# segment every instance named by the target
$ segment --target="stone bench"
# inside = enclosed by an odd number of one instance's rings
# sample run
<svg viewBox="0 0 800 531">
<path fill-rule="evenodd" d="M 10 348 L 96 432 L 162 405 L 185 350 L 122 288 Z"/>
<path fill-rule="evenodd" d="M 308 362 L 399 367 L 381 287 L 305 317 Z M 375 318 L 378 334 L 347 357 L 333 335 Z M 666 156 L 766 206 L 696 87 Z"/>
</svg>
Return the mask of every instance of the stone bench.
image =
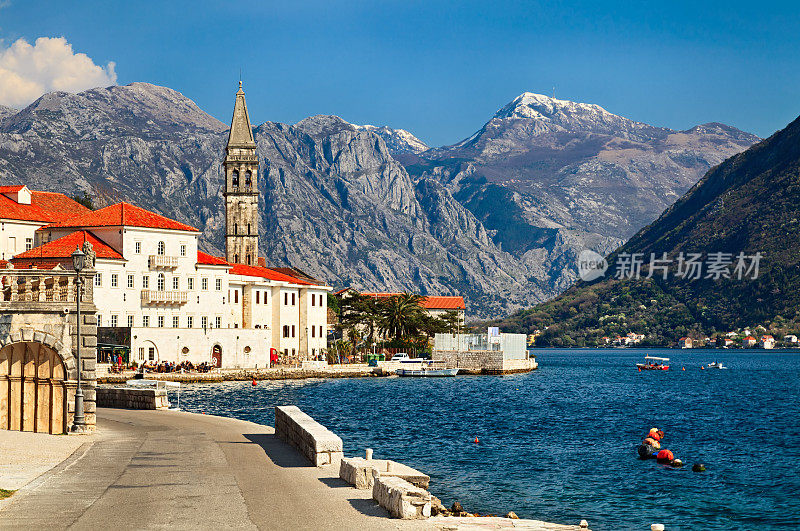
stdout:
<svg viewBox="0 0 800 531">
<path fill-rule="evenodd" d="M 399 477 L 420 488 L 427 489 L 430 481 L 430 477 L 417 470 L 398 462 L 380 459 L 366 459 L 359 457 L 341 459 L 339 477 L 357 489 L 372 489 L 374 484 L 374 475 L 388 477 Z"/>
<path fill-rule="evenodd" d="M 399 477 L 383 476 L 375 472 L 373 490 L 373 498 L 378 504 L 386 509 L 394 518 L 409 519 L 424 519 L 431 517 L 431 494 L 423 488 L 418 487 Z"/>
<path fill-rule="evenodd" d="M 318 467 L 334 464 L 343 459 L 343 444 L 341 438 L 326 428 L 295 406 L 277 406 L 275 410 L 275 435 L 282 440 L 297 449 L 313 464 Z"/>
<path fill-rule="evenodd" d="M 168 409 L 170 405 L 168 399 L 166 389 L 145 389 L 123 388 L 96 387 L 96 403 L 97 407 L 104 407 L 126 409 L 138 409 L 145 410 Z"/>
</svg>

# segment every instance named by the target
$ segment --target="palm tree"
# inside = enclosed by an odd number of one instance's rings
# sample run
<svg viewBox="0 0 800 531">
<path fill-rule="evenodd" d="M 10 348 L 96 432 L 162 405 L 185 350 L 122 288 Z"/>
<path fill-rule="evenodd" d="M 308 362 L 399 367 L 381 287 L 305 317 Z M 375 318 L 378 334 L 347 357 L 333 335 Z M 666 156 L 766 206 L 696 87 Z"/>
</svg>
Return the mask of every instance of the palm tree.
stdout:
<svg viewBox="0 0 800 531">
<path fill-rule="evenodd" d="M 417 335 L 420 323 L 426 315 L 422 308 L 421 303 L 424 299 L 421 295 L 407 293 L 392 296 L 382 302 L 379 307 L 382 331 L 398 342 L 410 339 Z"/>
</svg>

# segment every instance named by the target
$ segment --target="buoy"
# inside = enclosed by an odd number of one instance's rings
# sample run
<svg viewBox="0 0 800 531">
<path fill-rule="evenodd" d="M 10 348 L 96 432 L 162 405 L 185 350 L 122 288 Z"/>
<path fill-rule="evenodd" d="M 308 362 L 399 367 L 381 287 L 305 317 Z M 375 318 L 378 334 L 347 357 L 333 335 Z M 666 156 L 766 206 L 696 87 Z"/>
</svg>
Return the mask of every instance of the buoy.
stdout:
<svg viewBox="0 0 800 531">
<path fill-rule="evenodd" d="M 671 461 L 675 458 L 673 454 L 670 450 L 664 449 L 657 454 L 657 459 L 660 461 Z"/>
<path fill-rule="evenodd" d="M 478 444 L 479 442 L 479 440 L 477 436 L 476 436 L 474 440 L 474 443 Z"/>
<path fill-rule="evenodd" d="M 685 367 L 682 367 L 682 371 L 685 371 Z"/>
<path fill-rule="evenodd" d="M 706 468 L 704 464 L 700 463 L 695 463 L 692 468 L 693 473 L 694 472 L 702 472 L 706 470 Z"/>
<path fill-rule="evenodd" d="M 257 384 L 256 380 L 254 378 L 252 381 L 252 386 L 256 386 Z"/>
<path fill-rule="evenodd" d="M 641 368 L 638 368 L 638 372 L 641 372 Z"/>
<path fill-rule="evenodd" d="M 705 368 L 705 367 L 701 365 L 701 370 L 704 370 Z"/>
</svg>

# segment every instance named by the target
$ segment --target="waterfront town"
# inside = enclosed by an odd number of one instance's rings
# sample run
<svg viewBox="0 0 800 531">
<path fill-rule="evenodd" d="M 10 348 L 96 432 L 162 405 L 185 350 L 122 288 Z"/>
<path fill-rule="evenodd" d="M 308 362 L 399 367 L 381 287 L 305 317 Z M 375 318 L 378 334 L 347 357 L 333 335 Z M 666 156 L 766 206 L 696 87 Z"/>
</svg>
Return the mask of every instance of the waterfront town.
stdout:
<svg viewBox="0 0 800 531">
<path fill-rule="evenodd" d="M 655 24 L 649 7 L 577 3 L 441 3 L 218 3 L 176 1 L 153 7 L 132 3 L 0 1 L 0 529 L 185 529 L 547 531 L 707 529 L 711 531 L 800 528 L 800 481 L 790 442 L 800 437 L 800 243 L 800 119 L 796 115 L 800 29 L 791 6 L 665 6 Z"/>
</svg>

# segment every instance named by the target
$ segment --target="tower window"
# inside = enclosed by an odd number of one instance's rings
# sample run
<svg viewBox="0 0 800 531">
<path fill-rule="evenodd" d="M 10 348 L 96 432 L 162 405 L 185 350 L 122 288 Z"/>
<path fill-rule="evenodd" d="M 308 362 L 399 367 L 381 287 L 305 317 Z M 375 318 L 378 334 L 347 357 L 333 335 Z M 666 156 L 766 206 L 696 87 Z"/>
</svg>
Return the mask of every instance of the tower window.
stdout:
<svg viewBox="0 0 800 531">
<path fill-rule="evenodd" d="M 238 228 L 238 223 L 235 223 L 234 226 L 234 234 L 238 234 L 239 233 Z"/>
<path fill-rule="evenodd" d="M 251 233 L 251 224 L 248 223 L 247 230 L 247 234 L 250 235 Z"/>
<path fill-rule="evenodd" d="M 234 263 L 239 263 L 239 256 L 238 254 L 234 254 Z"/>
<path fill-rule="evenodd" d="M 246 256 L 246 263 L 247 265 L 251 265 L 251 256 L 252 255 L 248 254 Z"/>
<path fill-rule="evenodd" d="M 165 253 L 165 244 L 163 241 L 159 241 L 158 244 L 157 250 L 157 254 L 163 256 Z"/>
<path fill-rule="evenodd" d="M 245 186 L 249 188 L 252 184 L 252 173 L 249 169 L 245 173 Z"/>
<path fill-rule="evenodd" d="M 238 170 L 233 170 L 232 173 L 232 186 L 234 187 L 238 187 L 239 185 L 239 174 Z"/>
</svg>

